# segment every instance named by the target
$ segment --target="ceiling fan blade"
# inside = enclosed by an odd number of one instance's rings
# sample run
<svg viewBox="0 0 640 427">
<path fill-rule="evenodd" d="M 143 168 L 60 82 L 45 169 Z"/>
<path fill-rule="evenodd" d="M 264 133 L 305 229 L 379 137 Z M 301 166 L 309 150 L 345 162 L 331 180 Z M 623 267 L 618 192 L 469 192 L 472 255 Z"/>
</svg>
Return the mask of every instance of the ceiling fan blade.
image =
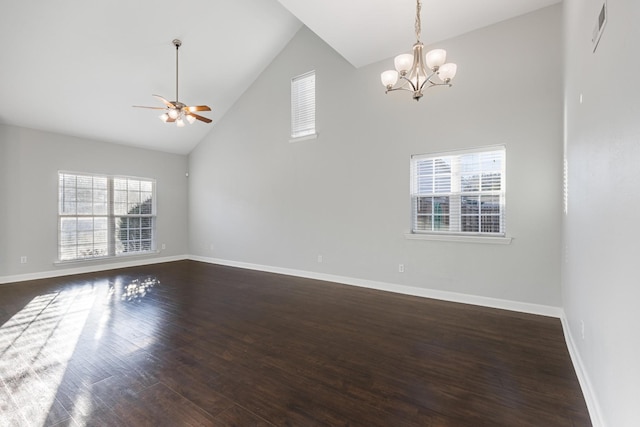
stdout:
<svg viewBox="0 0 640 427">
<path fill-rule="evenodd" d="M 165 107 L 159 107 L 141 106 L 135 105 L 131 107 L 138 108 L 154 109 L 159 110 L 164 110 L 167 108 Z"/>
<path fill-rule="evenodd" d="M 187 114 L 192 116 L 199 120 L 204 122 L 207 123 L 211 123 L 212 121 L 211 119 L 207 118 L 191 112 L 188 112 Z"/>
<path fill-rule="evenodd" d="M 161 96 L 159 95 L 151 95 L 155 97 L 165 104 L 167 107 L 172 108 L 176 108 L 176 106 L 172 103 L 167 100 Z"/>
<path fill-rule="evenodd" d="M 203 105 L 199 105 L 201 106 L 187 106 L 186 109 L 191 112 L 198 111 L 211 111 L 211 109 L 209 106 Z"/>
</svg>

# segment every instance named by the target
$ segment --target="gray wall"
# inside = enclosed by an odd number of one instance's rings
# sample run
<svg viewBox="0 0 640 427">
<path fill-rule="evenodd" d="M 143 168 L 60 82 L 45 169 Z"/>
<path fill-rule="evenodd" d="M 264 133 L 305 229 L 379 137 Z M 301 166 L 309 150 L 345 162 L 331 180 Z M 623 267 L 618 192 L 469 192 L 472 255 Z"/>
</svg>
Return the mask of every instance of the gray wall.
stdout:
<svg viewBox="0 0 640 427">
<path fill-rule="evenodd" d="M 187 215 L 188 197 L 186 172 L 187 168 L 187 156 L 171 154 L 76 138 L 69 136 L 4 125 L 0 125 L 0 213 L 0 277 L 49 272 L 60 274 L 63 270 L 97 264 L 93 261 L 54 266 L 57 256 L 57 190 L 59 170 L 137 176 L 155 178 L 157 182 L 157 236 L 158 248 L 164 242 L 167 248 L 159 254 L 145 257 L 150 258 L 185 255 L 188 249 L 187 238 Z M 134 257 L 121 257 L 116 260 L 98 262 L 102 265 L 130 260 Z M 27 264 L 20 264 L 20 256 L 27 256 Z"/>
<path fill-rule="evenodd" d="M 636 0 L 608 0 L 609 19 L 597 50 L 593 53 L 591 34 L 599 10 L 596 1 L 565 0 L 565 63 L 566 159 L 568 167 L 568 209 L 564 219 L 563 303 L 572 339 L 593 392 L 603 425 L 619 427 L 640 425 L 638 406 L 640 395 L 640 309 L 640 282 L 638 270 L 640 197 L 637 190 L 640 180 L 640 82 L 638 75 L 640 60 L 638 53 L 640 3 Z"/>
<path fill-rule="evenodd" d="M 460 68 L 453 88 L 432 88 L 418 104 L 403 92 L 385 95 L 378 74 L 393 66 L 393 58 L 357 70 L 304 27 L 189 157 L 190 224 L 190 253 L 201 257 L 408 286 L 560 307 L 562 136 L 561 7 L 557 5 L 438 44 Z M 507 233 L 514 241 L 509 245 L 406 240 L 403 234 L 410 230 L 409 165 L 410 155 L 497 144 L 507 146 Z M 289 144 L 290 78 L 315 68 L 317 81 L 317 125 L 319 139 Z M 398 263 L 405 264 L 406 273 L 398 273 Z"/>
</svg>

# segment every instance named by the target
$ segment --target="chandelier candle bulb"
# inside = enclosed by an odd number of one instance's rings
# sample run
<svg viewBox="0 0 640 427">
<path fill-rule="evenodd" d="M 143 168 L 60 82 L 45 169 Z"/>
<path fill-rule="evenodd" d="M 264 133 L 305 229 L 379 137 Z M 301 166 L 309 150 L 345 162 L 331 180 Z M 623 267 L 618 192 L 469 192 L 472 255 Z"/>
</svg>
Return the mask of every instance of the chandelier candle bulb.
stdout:
<svg viewBox="0 0 640 427">
<path fill-rule="evenodd" d="M 394 60 L 395 70 L 387 70 L 381 74 L 381 81 L 387 92 L 399 90 L 405 90 L 413 93 L 413 97 L 417 102 L 423 95 L 423 91 L 434 86 L 452 86 L 451 81 L 456 76 L 457 66 L 453 63 L 446 63 L 446 51 L 442 49 L 434 49 L 423 55 L 423 44 L 420 40 L 421 26 L 421 1 L 417 0 L 416 11 L 415 31 L 417 40 L 413 47 L 413 54 L 403 54 L 396 56 Z M 437 75 L 441 82 L 432 79 Z"/>
</svg>

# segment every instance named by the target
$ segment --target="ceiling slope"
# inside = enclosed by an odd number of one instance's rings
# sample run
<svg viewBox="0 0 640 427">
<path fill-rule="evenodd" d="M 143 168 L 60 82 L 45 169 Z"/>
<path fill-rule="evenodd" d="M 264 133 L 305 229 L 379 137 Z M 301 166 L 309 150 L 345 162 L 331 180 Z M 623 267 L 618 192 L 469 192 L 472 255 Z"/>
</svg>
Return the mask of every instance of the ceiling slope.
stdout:
<svg viewBox="0 0 640 427">
<path fill-rule="evenodd" d="M 23 0 L 4 4 L 0 19 L 0 38 L 4 41 L 0 72 L 0 122 L 87 138 L 171 152 L 186 154 L 201 140 L 301 27 L 301 23 L 275 0 L 191 0 L 182 4 L 167 0 L 104 1 L 68 0 L 45 1 Z M 132 105 L 162 106 L 151 94 L 158 94 L 175 101 L 175 48 L 171 42 L 175 37 L 183 41 L 179 54 L 179 100 L 191 105 L 207 104 L 213 111 L 202 113 L 215 121 L 209 125 L 199 122 L 180 128 L 157 119 L 160 111 L 132 108 Z"/>
<path fill-rule="evenodd" d="M 416 0 L 279 0 L 280 3 L 353 65 L 359 67 L 410 51 L 415 39 L 414 25 L 416 10 Z M 444 1 L 422 0 L 422 40 L 426 45 L 438 42 L 560 2 L 562 0 L 448 0 Z"/>
</svg>

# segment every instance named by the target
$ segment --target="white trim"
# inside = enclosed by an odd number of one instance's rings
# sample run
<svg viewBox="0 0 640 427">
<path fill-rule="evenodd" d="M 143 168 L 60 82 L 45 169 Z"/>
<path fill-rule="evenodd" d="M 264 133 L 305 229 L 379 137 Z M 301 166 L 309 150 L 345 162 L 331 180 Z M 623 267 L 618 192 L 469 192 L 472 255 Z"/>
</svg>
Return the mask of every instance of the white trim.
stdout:
<svg viewBox="0 0 640 427">
<path fill-rule="evenodd" d="M 184 260 L 189 258 L 185 255 L 173 256 L 157 258 L 142 259 L 138 259 L 130 261 L 111 263 L 95 263 L 81 267 L 64 269 L 60 268 L 60 264 L 56 264 L 56 270 L 46 271 L 35 273 L 20 274 L 9 276 L 0 276 L 0 284 L 19 282 L 32 280 L 36 280 L 71 275 L 89 273 L 108 270 L 131 267 L 168 262 Z M 92 261 L 84 261 L 83 264 L 89 263 Z"/>
<path fill-rule="evenodd" d="M 289 139 L 289 143 L 295 143 L 318 138 L 318 134 L 316 131 L 315 133 L 299 137 L 293 137 Z"/>
<path fill-rule="evenodd" d="M 411 159 L 417 159 L 433 157 L 444 156 L 454 156 L 468 154 L 472 154 L 485 151 L 495 151 L 502 150 L 506 152 L 506 144 L 493 144 L 495 145 L 477 146 L 454 150 L 429 153 L 415 154 L 411 155 Z"/>
<path fill-rule="evenodd" d="M 425 233 L 405 233 L 405 238 L 409 240 L 445 241 L 475 243 L 498 244 L 510 244 L 513 238 L 509 237 L 485 236 L 471 235 L 464 235 Z"/>
<path fill-rule="evenodd" d="M 558 307 L 520 302 L 437 290 L 395 284 L 314 272 L 277 267 L 213 258 L 190 255 L 189 259 L 196 261 L 260 271 L 313 279 L 397 293 L 454 302 L 508 310 L 557 318 L 561 317 L 562 309 Z"/>
<path fill-rule="evenodd" d="M 568 350 L 588 409 L 593 427 L 605 427 L 606 425 L 603 420 L 601 410 L 592 385 L 587 372 L 581 359 L 580 354 L 570 329 L 568 320 L 563 309 L 560 318 Z"/>
<path fill-rule="evenodd" d="M 125 253 L 116 255 L 97 257 L 78 258 L 69 260 L 57 260 L 53 262 L 53 266 L 60 267 L 68 265 L 83 265 L 88 262 L 95 261 L 99 262 L 133 257 L 140 257 L 154 255 L 160 253 L 160 250 L 151 250 L 149 251 L 144 251 L 129 253 Z"/>
</svg>

